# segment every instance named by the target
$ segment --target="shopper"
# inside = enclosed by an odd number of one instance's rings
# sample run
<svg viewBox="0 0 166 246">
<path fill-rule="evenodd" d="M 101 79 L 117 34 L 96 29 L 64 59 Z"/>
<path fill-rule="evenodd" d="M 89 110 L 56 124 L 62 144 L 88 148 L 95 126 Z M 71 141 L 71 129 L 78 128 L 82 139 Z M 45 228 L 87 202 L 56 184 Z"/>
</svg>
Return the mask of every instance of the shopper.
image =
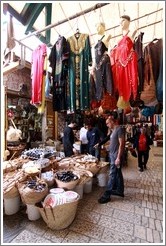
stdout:
<svg viewBox="0 0 166 246">
<path fill-rule="evenodd" d="M 149 158 L 149 154 L 150 146 L 151 145 L 153 144 L 153 140 L 151 138 L 147 133 L 147 131 L 145 127 L 141 127 L 140 130 L 135 137 L 134 147 L 133 145 L 133 147 L 137 149 L 138 157 L 138 167 L 140 172 L 144 172 L 142 171 L 147 168 L 147 163 Z"/>
<path fill-rule="evenodd" d="M 77 126 L 76 125 L 75 121 L 71 120 L 67 127 L 65 127 L 64 132 L 63 141 L 64 149 L 65 157 L 69 157 L 73 155 L 74 154 L 73 149 L 74 140 L 75 140 L 73 129 Z"/>
<path fill-rule="evenodd" d="M 83 154 L 87 154 L 88 152 L 88 145 L 87 132 L 88 130 L 85 124 L 86 123 L 84 123 L 80 130 L 80 142 L 81 140 L 80 153 Z"/>
<path fill-rule="evenodd" d="M 87 127 L 88 131 L 87 131 L 88 147 L 88 153 L 94 156 L 100 160 L 100 147 L 98 148 L 93 147 L 98 143 L 101 142 L 102 139 L 103 141 L 104 135 L 101 131 L 95 124 L 95 119 L 92 118 L 92 120 L 91 118 L 87 124 Z"/>
<path fill-rule="evenodd" d="M 119 124 L 119 120 L 117 111 L 113 111 L 111 116 L 106 120 L 107 127 L 112 130 L 111 134 L 106 137 L 103 141 L 98 144 L 99 146 L 106 142 L 106 141 L 110 140 L 109 151 L 110 172 L 110 175 L 108 183 L 106 189 L 104 193 L 98 200 L 99 203 L 106 203 L 110 201 L 110 196 L 112 195 L 116 195 L 124 197 L 124 183 L 123 176 L 121 171 L 122 161 L 125 145 L 125 137 L 124 128 L 122 128 Z"/>
</svg>

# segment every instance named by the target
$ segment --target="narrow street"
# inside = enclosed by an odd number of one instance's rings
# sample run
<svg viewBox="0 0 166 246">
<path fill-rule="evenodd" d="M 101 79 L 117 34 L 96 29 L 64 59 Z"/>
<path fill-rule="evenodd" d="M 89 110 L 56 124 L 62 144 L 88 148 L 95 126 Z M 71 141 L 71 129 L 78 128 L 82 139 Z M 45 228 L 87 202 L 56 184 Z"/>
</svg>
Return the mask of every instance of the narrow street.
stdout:
<svg viewBox="0 0 166 246">
<path fill-rule="evenodd" d="M 82 199 L 79 202 L 76 218 L 68 228 L 60 231 L 54 231 L 48 228 L 42 218 L 36 221 L 29 221 L 26 213 L 26 209 L 24 206 L 17 214 L 10 216 L 4 215 L 3 228 L 3 243 L 14 244 L 18 243 L 25 244 L 40 244 L 48 245 L 57 243 L 82 243 L 86 244 L 91 243 L 97 243 L 101 244 L 108 243 L 112 244 L 117 243 L 131 243 L 135 244 L 142 243 L 155 243 L 159 244 L 163 242 L 163 167 L 164 163 L 163 158 L 163 147 L 152 147 L 151 148 L 149 161 L 147 166 L 147 170 L 143 172 L 139 172 L 137 166 L 137 158 L 132 157 L 129 153 L 128 158 L 128 165 L 123 167 L 123 171 L 125 186 L 124 198 L 113 196 L 111 198 L 111 202 L 104 204 L 99 204 L 97 201 L 104 189 L 93 184 L 92 192 L 88 194 L 84 194 Z"/>
</svg>

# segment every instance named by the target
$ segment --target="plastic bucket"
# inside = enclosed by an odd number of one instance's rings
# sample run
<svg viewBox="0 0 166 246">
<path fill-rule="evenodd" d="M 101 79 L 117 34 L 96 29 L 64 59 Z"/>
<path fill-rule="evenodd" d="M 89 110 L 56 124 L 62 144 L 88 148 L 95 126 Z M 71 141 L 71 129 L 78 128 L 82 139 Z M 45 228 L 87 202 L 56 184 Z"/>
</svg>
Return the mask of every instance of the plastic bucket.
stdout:
<svg viewBox="0 0 166 246">
<path fill-rule="evenodd" d="M 4 210 L 6 215 L 10 215 L 14 214 L 18 212 L 20 208 L 20 196 L 15 196 L 17 197 L 9 198 L 4 198 Z"/>
<path fill-rule="evenodd" d="M 92 190 L 92 182 L 93 184 L 92 177 L 91 179 L 87 181 L 84 185 L 83 190 L 84 193 L 90 193 Z"/>
<path fill-rule="evenodd" d="M 83 191 L 84 185 L 82 184 L 78 184 L 80 185 L 76 185 L 74 189 L 72 190 L 78 193 L 80 197 L 81 200 L 83 197 Z"/>
<path fill-rule="evenodd" d="M 101 173 L 97 175 L 98 185 L 98 186 L 103 187 L 105 187 L 107 184 L 107 173 Z"/>
<path fill-rule="evenodd" d="M 40 213 L 38 209 L 35 205 L 31 204 L 26 204 L 27 206 L 27 211 L 28 219 L 32 221 L 37 220 L 41 217 Z"/>
</svg>

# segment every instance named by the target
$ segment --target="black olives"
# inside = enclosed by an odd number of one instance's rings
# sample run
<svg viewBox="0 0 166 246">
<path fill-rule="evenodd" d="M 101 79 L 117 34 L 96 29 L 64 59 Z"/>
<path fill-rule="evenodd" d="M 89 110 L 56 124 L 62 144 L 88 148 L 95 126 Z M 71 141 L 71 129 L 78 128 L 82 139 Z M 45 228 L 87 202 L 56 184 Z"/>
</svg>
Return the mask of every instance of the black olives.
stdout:
<svg viewBox="0 0 166 246">
<path fill-rule="evenodd" d="M 61 172 L 57 172 L 56 175 L 57 179 L 64 182 L 68 182 L 73 181 L 78 179 L 78 176 L 76 175 L 71 171 L 63 171 Z"/>
<path fill-rule="evenodd" d="M 40 183 L 35 180 L 29 180 L 31 181 L 27 181 L 26 186 L 27 187 L 31 189 L 33 189 L 37 191 L 43 191 L 41 190 L 45 189 L 46 185 L 45 183 Z"/>
</svg>

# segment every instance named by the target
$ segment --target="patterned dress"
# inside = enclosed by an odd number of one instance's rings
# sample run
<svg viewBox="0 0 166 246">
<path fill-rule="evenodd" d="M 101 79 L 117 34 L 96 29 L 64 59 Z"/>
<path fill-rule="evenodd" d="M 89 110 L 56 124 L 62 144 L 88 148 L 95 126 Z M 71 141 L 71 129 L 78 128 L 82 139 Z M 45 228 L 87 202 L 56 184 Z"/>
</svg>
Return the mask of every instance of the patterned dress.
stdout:
<svg viewBox="0 0 166 246">
<path fill-rule="evenodd" d="M 103 97 L 106 92 L 112 94 L 113 92 L 113 82 L 112 73 L 110 65 L 110 59 L 107 53 L 106 53 L 108 49 L 102 41 L 102 39 L 101 38 L 95 46 L 95 66 L 94 73 L 96 88 L 96 97 L 97 101 L 100 101 Z"/>
<path fill-rule="evenodd" d="M 69 48 L 69 46 L 66 40 L 63 36 L 60 36 L 58 40 L 56 42 L 52 49 L 49 58 L 51 68 L 52 67 L 53 87 L 53 110 L 56 111 L 60 111 L 67 110 L 67 88 L 68 68 Z"/>
<path fill-rule="evenodd" d="M 69 102 L 68 109 L 72 112 L 73 112 L 77 110 L 85 110 L 89 108 L 89 73 L 88 66 L 91 65 L 92 61 L 90 42 L 89 35 L 87 34 L 81 34 L 81 32 L 77 38 L 75 34 L 67 39 L 68 42 L 70 47 L 69 64 L 69 81 L 68 102 Z"/>
<path fill-rule="evenodd" d="M 113 73 L 114 85 L 116 90 L 118 91 L 119 95 L 123 97 L 124 101 L 129 101 L 131 94 L 133 94 L 133 98 L 136 98 L 137 93 L 138 81 L 137 57 L 136 53 L 133 49 L 133 43 L 130 37 L 126 35 L 125 35 L 118 44 L 117 46 L 112 49 L 110 55 L 111 65 Z"/>
</svg>

